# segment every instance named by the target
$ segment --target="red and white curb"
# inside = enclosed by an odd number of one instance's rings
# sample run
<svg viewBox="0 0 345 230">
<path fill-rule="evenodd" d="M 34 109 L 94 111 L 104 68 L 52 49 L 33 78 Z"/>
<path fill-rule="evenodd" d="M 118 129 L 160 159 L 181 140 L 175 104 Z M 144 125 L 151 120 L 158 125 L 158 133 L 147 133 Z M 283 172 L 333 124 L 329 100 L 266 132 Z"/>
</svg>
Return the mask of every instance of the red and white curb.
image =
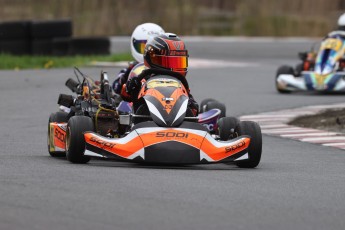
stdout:
<svg viewBox="0 0 345 230">
<path fill-rule="evenodd" d="M 308 106 L 294 109 L 290 109 L 271 112 L 267 112 L 254 115 L 245 115 L 240 117 L 240 120 L 245 120 L 258 122 L 260 126 L 263 134 L 274 136 L 278 136 L 284 138 L 292 139 L 304 142 L 312 143 L 316 144 L 320 144 L 324 146 L 334 147 L 342 149 L 345 149 L 345 135 L 341 133 L 331 132 L 323 130 L 319 130 L 310 128 L 305 128 L 289 125 L 288 124 L 290 121 L 299 116 L 306 115 L 313 115 L 318 113 L 326 109 L 334 109 L 341 108 L 345 107 L 345 102 L 340 104 L 326 105 Z"/>
</svg>

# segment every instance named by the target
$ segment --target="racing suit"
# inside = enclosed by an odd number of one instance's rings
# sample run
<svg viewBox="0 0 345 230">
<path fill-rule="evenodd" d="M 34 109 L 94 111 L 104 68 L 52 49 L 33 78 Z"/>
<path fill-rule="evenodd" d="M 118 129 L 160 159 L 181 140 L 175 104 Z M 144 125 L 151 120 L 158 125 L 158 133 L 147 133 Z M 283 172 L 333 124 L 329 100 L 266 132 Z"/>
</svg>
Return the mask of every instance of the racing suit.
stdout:
<svg viewBox="0 0 345 230">
<path fill-rule="evenodd" d="M 114 81 L 112 85 L 112 87 L 115 93 L 122 96 L 126 97 L 126 95 L 121 95 L 122 89 L 124 84 L 126 84 L 129 75 L 132 70 L 138 63 L 139 62 L 133 61 L 131 62 L 129 62 L 129 64 L 127 68 L 122 69 L 119 73 L 117 77 Z"/>
<path fill-rule="evenodd" d="M 301 63 L 296 66 L 296 70 L 298 76 L 301 72 L 304 71 L 312 70 L 314 67 L 316 60 L 316 56 L 318 55 L 314 52 L 305 52 L 300 54 L 302 54 L 301 60 L 302 58 L 302 63 Z M 327 34 L 322 40 L 322 42 L 328 38 L 332 37 L 339 36 L 345 41 L 345 31 L 337 30 L 338 31 L 333 31 Z M 339 70 L 343 70 L 345 67 L 345 56 L 343 56 L 339 61 Z"/>
<path fill-rule="evenodd" d="M 330 37 L 334 37 L 338 36 L 341 37 L 342 40 L 345 41 L 345 31 L 339 30 L 335 31 L 333 31 L 328 34 L 323 40 L 323 41 L 328 38 Z M 345 53 L 342 58 L 339 60 L 339 64 L 338 71 L 343 71 L 345 67 Z"/>
</svg>

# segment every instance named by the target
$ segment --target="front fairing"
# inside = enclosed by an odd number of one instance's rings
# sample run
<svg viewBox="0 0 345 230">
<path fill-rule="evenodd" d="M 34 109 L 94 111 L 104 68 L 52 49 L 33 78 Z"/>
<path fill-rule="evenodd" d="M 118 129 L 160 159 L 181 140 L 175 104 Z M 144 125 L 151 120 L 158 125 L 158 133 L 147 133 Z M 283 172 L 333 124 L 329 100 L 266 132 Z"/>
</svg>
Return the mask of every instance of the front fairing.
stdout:
<svg viewBox="0 0 345 230">
<path fill-rule="evenodd" d="M 338 36 L 333 36 L 323 41 L 319 50 L 316 61 L 314 71 L 312 72 L 309 71 L 303 72 L 304 81 L 308 90 L 319 90 L 328 91 L 333 90 L 338 81 L 341 77 L 341 75 L 337 73 L 339 61 L 344 55 L 345 44 L 342 39 Z"/>
<path fill-rule="evenodd" d="M 159 76 L 148 80 L 143 87 L 144 87 L 142 94 L 146 104 L 150 112 L 150 116 L 156 124 L 162 127 L 175 127 L 181 124 L 185 118 L 188 104 L 188 95 L 185 89 L 181 83 L 173 77 L 165 76 Z"/>
<path fill-rule="evenodd" d="M 173 164 L 192 164 L 219 163 L 231 162 L 248 159 L 248 148 L 250 144 L 250 137 L 245 135 L 226 141 L 219 141 L 213 138 L 204 127 L 200 124 L 192 122 L 184 122 L 178 127 L 158 127 L 156 123 L 151 121 L 147 121 L 136 125 L 129 134 L 122 138 L 107 138 L 92 132 L 88 132 L 84 133 L 86 145 L 85 155 L 93 157 L 98 157 L 107 159 L 124 160 L 138 162 Z"/>
<path fill-rule="evenodd" d="M 314 72 L 309 72 L 303 74 L 306 87 L 309 90 L 316 90 L 329 91 L 334 90 L 335 87 L 337 83 L 343 76 L 337 73 L 331 73 L 323 75 L 318 74 Z"/>
</svg>

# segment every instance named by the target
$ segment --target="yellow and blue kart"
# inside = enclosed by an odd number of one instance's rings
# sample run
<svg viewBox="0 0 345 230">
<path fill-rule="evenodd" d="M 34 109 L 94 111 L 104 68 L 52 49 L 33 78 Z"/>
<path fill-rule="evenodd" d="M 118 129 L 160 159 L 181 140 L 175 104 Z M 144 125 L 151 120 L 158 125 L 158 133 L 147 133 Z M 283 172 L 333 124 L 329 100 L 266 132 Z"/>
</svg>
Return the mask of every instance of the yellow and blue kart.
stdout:
<svg viewBox="0 0 345 230">
<path fill-rule="evenodd" d="M 289 66 L 281 66 L 278 70 L 276 76 L 276 87 L 279 93 L 288 93 L 294 91 L 308 91 L 331 92 L 345 92 L 345 72 L 342 65 L 343 57 L 345 54 L 345 46 L 344 37 L 337 35 L 329 37 L 322 42 L 316 60 L 314 68 L 312 71 L 302 71 L 300 74 L 296 75 L 294 69 Z"/>
</svg>

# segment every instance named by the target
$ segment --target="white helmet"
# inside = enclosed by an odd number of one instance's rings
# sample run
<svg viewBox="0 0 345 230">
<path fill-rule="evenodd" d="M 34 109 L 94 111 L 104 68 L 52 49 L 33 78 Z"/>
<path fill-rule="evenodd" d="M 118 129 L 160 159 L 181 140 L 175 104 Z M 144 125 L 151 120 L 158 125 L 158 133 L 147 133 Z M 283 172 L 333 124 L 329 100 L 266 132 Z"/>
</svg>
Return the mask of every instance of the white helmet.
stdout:
<svg viewBox="0 0 345 230">
<path fill-rule="evenodd" d="M 134 59 L 139 62 L 143 62 L 143 56 L 144 50 L 147 40 L 151 38 L 152 37 L 165 33 L 165 32 L 159 25 L 152 23 L 143 23 L 145 24 L 138 25 L 133 32 L 131 38 L 131 52 Z"/>
<path fill-rule="evenodd" d="M 338 20 L 338 29 L 341 30 L 345 30 L 345 13 L 341 15 Z"/>
</svg>

